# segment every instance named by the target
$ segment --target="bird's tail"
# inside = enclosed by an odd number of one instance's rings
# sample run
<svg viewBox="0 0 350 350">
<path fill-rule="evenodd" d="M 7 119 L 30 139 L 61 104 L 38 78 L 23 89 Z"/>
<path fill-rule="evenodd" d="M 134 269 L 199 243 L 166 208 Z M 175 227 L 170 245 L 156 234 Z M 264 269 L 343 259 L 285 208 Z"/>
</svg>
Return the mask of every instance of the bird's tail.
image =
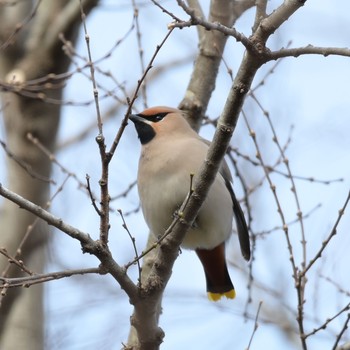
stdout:
<svg viewBox="0 0 350 350">
<path fill-rule="evenodd" d="M 225 243 L 223 243 L 211 250 L 201 249 L 196 249 L 196 252 L 203 266 L 205 274 L 206 280 L 207 289 L 207 293 L 209 300 L 214 301 L 218 301 L 221 297 L 225 296 L 227 298 L 231 299 L 235 298 L 236 293 L 228 272 L 225 256 Z"/>
</svg>

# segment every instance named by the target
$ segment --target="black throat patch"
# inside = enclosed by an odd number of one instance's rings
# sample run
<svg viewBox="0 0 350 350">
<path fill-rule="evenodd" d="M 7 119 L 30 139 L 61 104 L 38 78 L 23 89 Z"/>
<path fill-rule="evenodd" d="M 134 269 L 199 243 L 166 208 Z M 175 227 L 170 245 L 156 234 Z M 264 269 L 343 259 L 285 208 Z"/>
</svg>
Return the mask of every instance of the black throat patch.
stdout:
<svg viewBox="0 0 350 350">
<path fill-rule="evenodd" d="M 140 121 L 136 121 L 134 122 L 136 130 L 138 134 L 138 136 L 142 145 L 146 144 L 152 140 L 155 136 L 156 134 L 153 128 L 148 124 Z"/>
</svg>

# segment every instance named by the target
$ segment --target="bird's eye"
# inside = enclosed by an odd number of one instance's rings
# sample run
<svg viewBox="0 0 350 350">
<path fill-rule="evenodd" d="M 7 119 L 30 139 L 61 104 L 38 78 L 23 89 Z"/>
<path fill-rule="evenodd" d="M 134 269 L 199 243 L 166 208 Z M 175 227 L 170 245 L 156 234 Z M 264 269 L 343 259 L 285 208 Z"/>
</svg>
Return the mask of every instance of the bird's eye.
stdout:
<svg viewBox="0 0 350 350">
<path fill-rule="evenodd" d="M 163 112 L 165 113 L 160 113 L 152 115 L 153 116 L 148 116 L 147 119 L 151 120 L 151 121 L 156 123 L 157 122 L 162 121 L 164 117 L 169 113 L 167 112 Z"/>
<path fill-rule="evenodd" d="M 160 114 L 155 116 L 155 121 L 161 121 L 164 117 L 164 115 Z"/>
</svg>

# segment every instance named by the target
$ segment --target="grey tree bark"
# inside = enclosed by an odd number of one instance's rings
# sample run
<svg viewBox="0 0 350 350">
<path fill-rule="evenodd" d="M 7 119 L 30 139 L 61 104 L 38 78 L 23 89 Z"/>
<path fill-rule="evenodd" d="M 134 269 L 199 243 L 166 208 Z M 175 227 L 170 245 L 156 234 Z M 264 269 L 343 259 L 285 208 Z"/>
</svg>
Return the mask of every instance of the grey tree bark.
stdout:
<svg viewBox="0 0 350 350">
<path fill-rule="evenodd" d="M 42 145 L 50 151 L 54 150 L 59 121 L 61 107 L 60 103 L 48 103 L 49 99 L 61 101 L 63 85 L 61 80 L 56 79 L 57 75 L 67 71 L 70 62 L 62 49 L 63 44 L 59 38 L 61 32 L 67 40 L 74 42 L 81 22 L 80 2 L 43 0 L 38 2 L 30 1 L 18 2 L 12 6 L 2 5 L 0 9 L 0 79 L 6 92 L 2 93 L 2 112 L 4 119 L 8 156 L 6 165 L 7 175 L 7 186 L 20 195 L 43 207 L 47 207 L 50 195 L 50 184 L 51 162 L 35 144 L 28 139 L 29 132 L 39 140 Z M 9 350 L 14 349 L 43 349 L 43 285 L 36 285 L 24 291 L 18 288 L 8 290 L 2 300 L 0 323 L 0 348 Z M 5 247 L 9 255 L 23 261 L 34 272 L 42 272 L 45 265 L 45 249 L 50 237 L 50 230 L 47 224 L 35 218 L 35 216 L 25 211 L 19 211 L 17 206 L 5 200 L 0 211 L 0 247 Z M 0 260 L 0 273 L 4 276 L 18 276 L 22 273 L 18 267 L 10 266 L 7 260 L 1 255 Z M 94 0 L 81 2 L 84 12 L 88 13 L 98 2 Z M 16 94 L 7 90 L 15 90 Z"/>
</svg>

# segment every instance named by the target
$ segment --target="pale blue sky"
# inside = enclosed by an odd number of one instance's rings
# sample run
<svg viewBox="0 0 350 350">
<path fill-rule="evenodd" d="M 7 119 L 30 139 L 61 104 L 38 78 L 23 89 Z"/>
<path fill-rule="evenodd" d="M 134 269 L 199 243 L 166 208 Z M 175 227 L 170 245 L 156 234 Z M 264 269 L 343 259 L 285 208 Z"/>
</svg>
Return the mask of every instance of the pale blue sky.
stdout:
<svg viewBox="0 0 350 350">
<path fill-rule="evenodd" d="M 349 191 L 350 169 L 350 122 L 348 93 L 350 77 L 349 58 L 306 56 L 284 59 L 257 92 L 258 99 L 269 113 L 282 144 L 286 142 L 290 129 L 294 125 L 291 143 L 286 152 L 293 174 L 323 180 L 344 178 L 344 182 L 325 185 L 296 180 L 302 211 L 306 213 L 323 203 L 305 222 L 309 260 L 327 236 Z M 204 274 L 195 254 L 184 251 L 175 263 L 173 274 L 165 293 L 160 324 L 167 335 L 161 349 L 246 349 L 252 332 L 258 304 L 262 300 L 261 320 L 250 349 L 261 349 L 262 345 L 270 350 L 293 350 L 301 348 L 297 338 L 293 346 L 275 326 L 264 322 L 264 318 L 277 319 L 285 310 L 265 288 L 253 287 L 253 302 L 248 309 L 251 319 L 246 321 L 242 316 L 247 298 L 247 273 L 231 266 L 230 273 L 237 290 L 237 300 L 212 303 L 206 299 Z M 125 295 L 110 277 L 76 277 L 47 284 L 46 302 L 50 350 L 119 349 L 127 338 L 131 308 Z M 292 48 L 307 45 L 350 47 L 349 31 L 349 0 L 309 0 L 268 42 L 270 48 L 277 49 L 292 40 Z M 322 274 L 332 278 L 349 291 L 350 285 L 348 275 L 350 238 L 348 231 L 350 220 L 349 209 L 341 222 L 338 234 L 327 250 L 323 261 L 310 276 L 306 299 L 307 331 L 311 330 L 346 304 L 350 300 L 318 276 Z M 173 61 L 185 59 L 185 63 L 174 69 L 168 69 L 147 87 L 148 104 L 177 106 L 183 97 L 190 76 L 198 39 L 193 28 L 174 32 L 155 61 L 154 69 Z M 286 245 L 282 230 L 278 230 L 258 241 L 253 276 L 258 285 L 279 291 L 287 305 L 295 309 L 296 297 Z M 94 11 L 87 23 L 93 59 L 103 57 L 130 28 L 132 21 L 132 9 L 128 1 L 115 2 L 106 0 L 103 7 Z M 99 222 L 88 198 L 77 189 L 76 181 L 70 180 L 53 204 L 53 213 L 97 238 Z M 59 152 L 57 159 L 84 182 L 86 173 L 90 174 L 93 187 L 97 193 L 100 168 L 98 150 L 95 140 L 97 128 L 82 142 Z M 129 124 L 111 166 L 111 195 L 119 194 L 135 178 L 140 147 L 133 126 Z M 112 73 L 130 92 L 141 75 L 135 31 L 109 57 L 101 62 L 100 68 Z M 80 245 L 61 233 L 55 232 L 55 244 L 51 247 L 49 271 L 97 265 L 96 258 L 81 254 Z M 166 33 L 170 19 L 153 5 L 140 7 L 140 23 L 146 64 Z M 270 229 L 281 224 L 271 192 L 266 184 L 251 197 L 254 232 Z M 267 122 L 253 101 L 248 97 L 244 109 L 255 131 L 265 160 L 271 164 L 278 155 Z M 90 104 L 84 107 L 68 106 L 64 108 L 59 137 L 61 143 L 95 120 L 95 106 Z M 121 225 L 121 219 L 116 214 L 112 216 L 111 248 L 118 263 L 123 264 L 133 259 L 133 248 Z M 216 117 L 220 114 L 231 83 L 223 65 L 207 113 L 210 117 Z M 290 191 L 291 183 L 283 177 L 272 174 L 287 220 L 292 221 L 296 215 L 295 201 Z M 79 102 L 92 100 L 92 86 L 83 76 L 75 76 L 65 90 L 65 98 Z M 309 349 L 325 350 L 330 348 L 343 323 L 335 321 L 327 330 L 310 338 Z M 233 145 L 254 159 L 256 151 L 241 117 L 234 136 Z M 146 241 L 147 230 L 142 214 L 127 216 L 128 227 L 135 236 L 140 252 Z M 242 46 L 231 39 L 226 46 L 225 59 L 235 74 L 243 52 Z M 262 170 L 239 158 L 239 166 L 251 186 L 263 176 Z M 105 123 L 106 142 L 110 145 L 126 110 L 124 106 L 110 122 Z M 135 188 L 128 197 L 113 203 L 113 208 L 121 208 L 125 212 L 138 206 L 138 196 Z M 251 9 L 237 23 L 237 29 L 249 37 L 254 13 Z M 233 235 L 228 253 L 236 265 L 245 269 L 245 263 L 237 252 L 237 240 Z M 296 257 L 300 258 L 300 226 L 294 225 L 290 229 Z M 111 89 L 115 89 L 115 83 L 97 72 L 97 81 Z M 263 67 L 252 85 L 256 85 L 272 66 L 274 61 Z M 113 97 L 101 101 L 102 114 L 114 103 Z M 86 45 L 81 31 L 78 50 L 86 57 Z M 56 167 L 55 178 L 59 184 L 65 177 Z M 206 128 L 200 132 L 209 139 L 214 130 Z M 165 1 L 163 6 L 176 8 L 175 2 Z M 235 180 L 237 194 L 242 195 L 239 181 Z M 282 1 L 269 1 L 270 10 Z M 138 272 L 133 268 L 129 271 L 136 281 Z M 180 18 L 188 18 L 181 11 L 175 10 Z M 144 108 L 140 98 L 136 105 L 138 109 Z M 295 320 L 289 314 L 291 326 L 296 327 Z M 4 176 L 0 170 L 0 182 Z M 124 96 L 117 90 L 118 97 Z"/>
</svg>

